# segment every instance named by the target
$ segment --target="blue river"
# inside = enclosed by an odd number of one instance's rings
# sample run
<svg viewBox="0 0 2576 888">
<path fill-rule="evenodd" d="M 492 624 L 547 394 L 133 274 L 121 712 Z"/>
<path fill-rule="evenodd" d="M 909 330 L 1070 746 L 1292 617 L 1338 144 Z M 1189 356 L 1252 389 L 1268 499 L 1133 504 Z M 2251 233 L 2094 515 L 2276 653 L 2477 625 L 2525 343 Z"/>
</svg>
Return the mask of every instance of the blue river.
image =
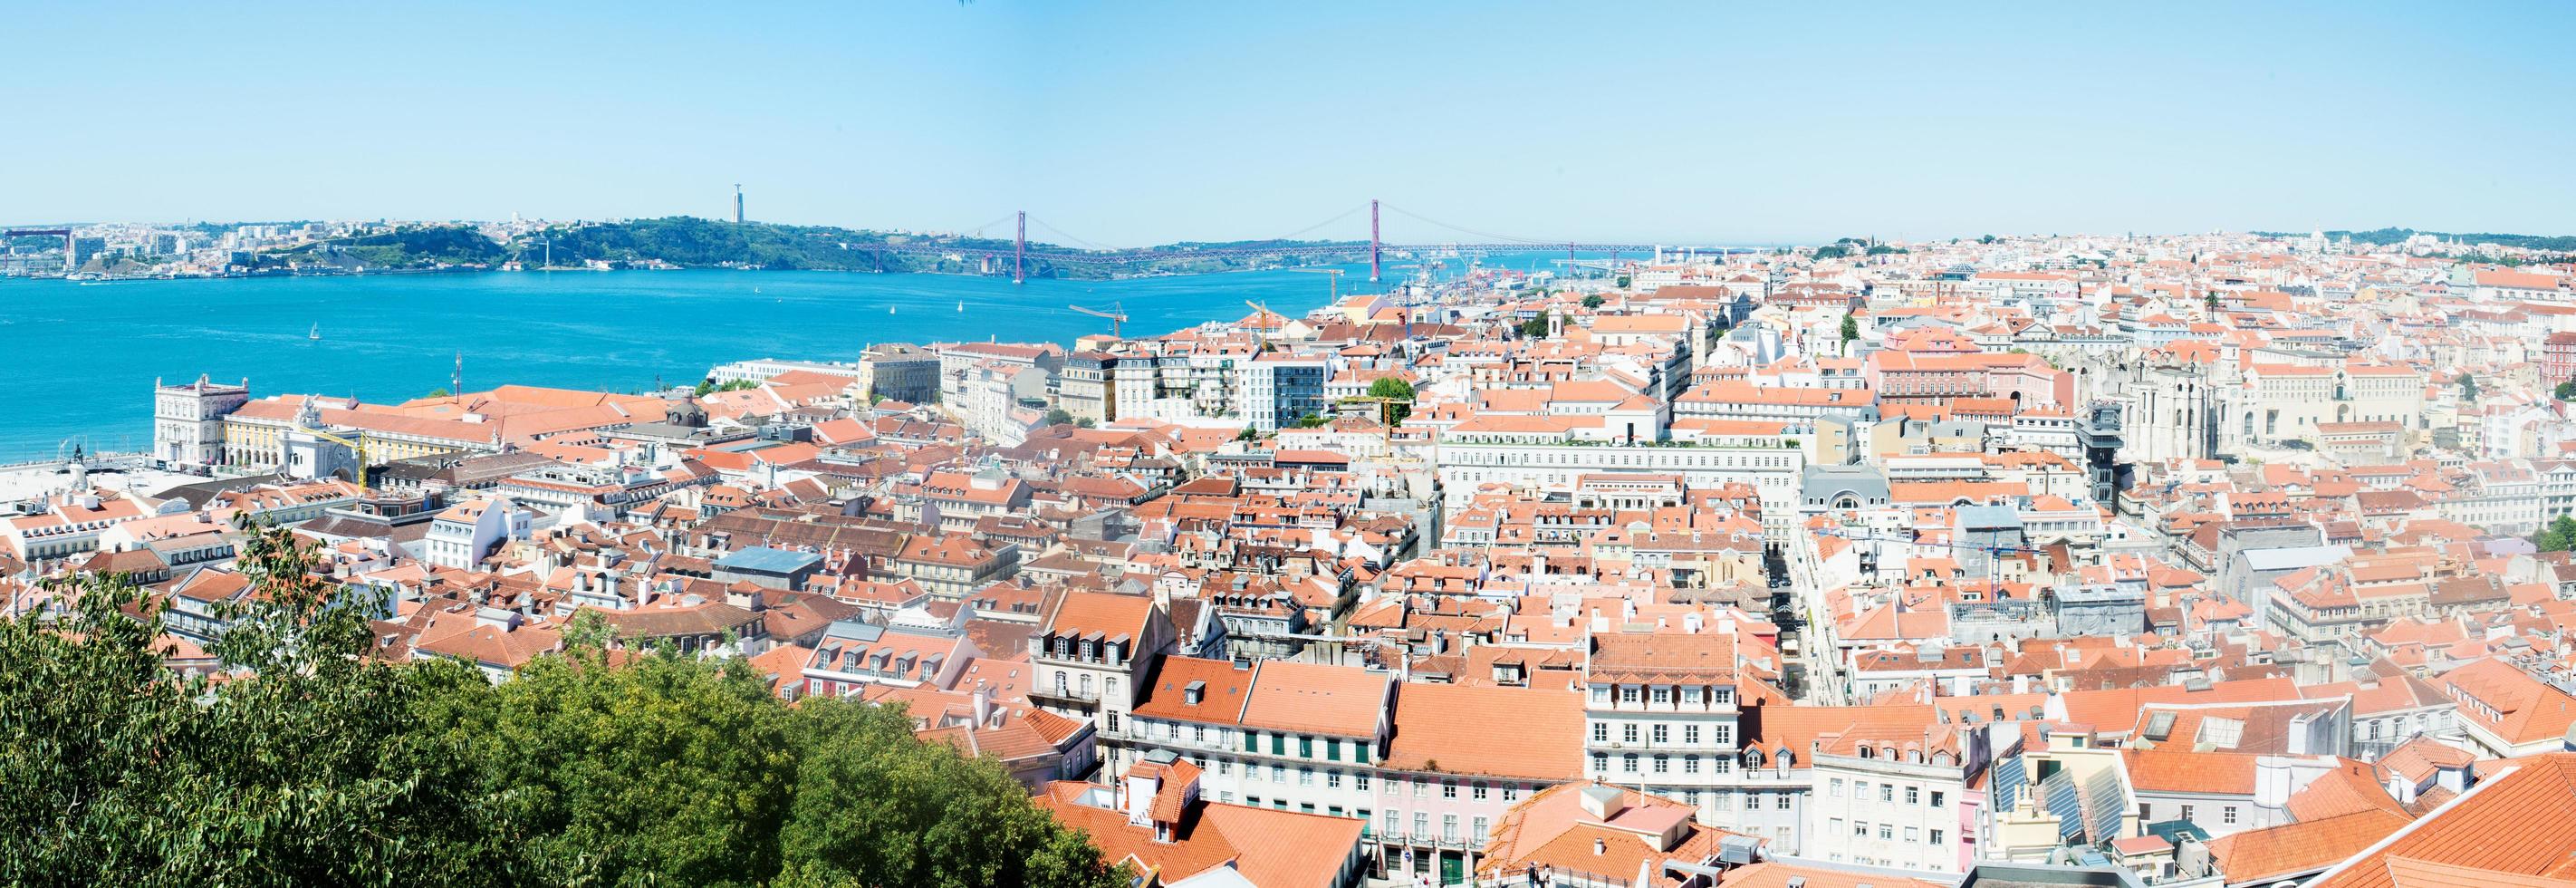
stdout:
<svg viewBox="0 0 2576 888">
<path fill-rule="evenodd" d="M 687 271 L 521 272 L 112 282 L 87 285 L 58 280 L 0 279 L 0 352 L 15 371 L 16 411 L 0 423 L 0 462 L 52 457 L 75 441 L 92 450 L 148 450 L 153 380 L 248 379 L 253 394 L 321 393 L 392 403 L 447 387 L 459 354 L 468 391 L 509 383 L 620 391 L 696 382 L 715 364 L 753 358 L 844 360 L 871 343 L 981 340 L 1070 342 L 1078 336 L 1108 332 L 1109 322 L 1075 312 L 1068 306 L 1123 307 L 1127 336 L 1153 335 L 1249 313 L 1247 300 L 1296 316 L 1329 301 L 1331 275 L 1280 270 L 1098 281 L 1031 280 L 1019 286 L 999 277 L 825 272 L 691 270 Z M 1384 289 L 1406 271 L 1389 270 L 1390 284 L 1369 286 L 1364 266 L 1342 266 L 1341 292 Z M 1544 268 L 1526 257 L 1505 257 L 1507 268 Z"/>
</svg>

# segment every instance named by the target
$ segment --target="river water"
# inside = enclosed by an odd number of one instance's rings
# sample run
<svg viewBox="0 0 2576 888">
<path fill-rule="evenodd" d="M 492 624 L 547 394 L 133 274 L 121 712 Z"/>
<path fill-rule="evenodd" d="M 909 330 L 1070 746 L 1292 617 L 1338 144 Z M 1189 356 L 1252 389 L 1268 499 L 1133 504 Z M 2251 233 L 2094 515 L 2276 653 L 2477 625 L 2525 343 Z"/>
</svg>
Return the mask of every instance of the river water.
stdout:
<svg viewBox="0 0 2576 888">
<path fill-rule="evenodd" d="M 154 379 L 249 379 L 253 395 L 315 392 L 392 403 L 446 388 L 460 353 L 468 391 L 506 383 L 622 391 L 696 382 L 715 364 L 750 358 L 851 360 L 869 343 L 993 339 L 1069 343 L 1078 336 L 1108 332 L 1109 322 L 1067 308 L 1123 306 L 1128 336 L 1152 335 L 1249 313 L 1247 299 L 1295 316 L 1328 301 L 1330 276 L 1287 270 L 1094 281 L 1031 280 L 1019 286 L 997 277 L 809 272 L 691 270 L 687 271 L 534 272 L 140 281 L 84 285 L 61 280 L 0 280 L 0 355 L 12 371 L 16 410 L 0 423 L 0 462 L 51 457 L 73 438 L 93 450 L 147 450 Z M 1365 287 L 1366 266 L 1342 266 L 1342 292 Z"/>
</svg>

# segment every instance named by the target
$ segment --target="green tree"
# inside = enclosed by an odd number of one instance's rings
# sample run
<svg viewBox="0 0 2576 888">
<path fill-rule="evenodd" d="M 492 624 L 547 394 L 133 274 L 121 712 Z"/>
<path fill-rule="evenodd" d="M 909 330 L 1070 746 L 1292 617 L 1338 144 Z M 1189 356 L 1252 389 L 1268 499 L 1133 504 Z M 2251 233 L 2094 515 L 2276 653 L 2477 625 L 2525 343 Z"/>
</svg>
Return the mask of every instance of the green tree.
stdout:
<svg viewBox="0 0 2576 888">
<path fill-rule="evenodd" d="M 2222 309 L 2218 291 L 2211 289 L 2205 295 L 2205 307 L 2207 311 L 2214 314 Z"/>
<path fill-rule="evenodd" d="M 1417 394 L 1410 382 L 1398 376 L 1386 376 L 1371 383 L 1367 396 L 1401 402 L 1393 405 L 1393 421 L 1399 424 L 1409 417 Z"/>
<path fill-rule="evenodd" d="M 1861 337 L 1855 315 L 1847 312 L 1841 321 L 1839 333 L 1844 353 L 1848 355 L 1850 343 Z"/>
<path fill-rule="evenodd" d="M 795 798 L 780 837 L 790 883 L 820 885 L 896 885 L 965 888 L 993 885 L 1123 886 L 1123 876 L 1105 865 L 1098 850 L 1078 833 L 1064 829 L 1028 800 L 1024 789 L 991 762 L 963 757 L 946 745 L 923 744 L 912 738 L 910 718 L 899 708 L 880 707 L 837 698 L 810 699 L 794 712 L 788 738 L 797 756 Z"/>
<path fill-rule="evenodd" d="M 2576 401 L 2576 380 L 2570 380 L 2557 385 L 2553 391 L 2554 397 L 2562 401 Z"/>
<path fill-rule="evenodd" d="M 2461 400 L 2464 404 L 2477 402 L 2480 392 L 2479 383 L 2469 372 L 2463 371 L 2458 376 L 2455 381 L 2458 387 Z"/>
<path fill-rule="evenodd" d="M 452 397 L 452 393 L 445 387 L 438 387 L 431 390 L 426 396 L 429 398 L 441 398 Z"/>
<path fill-rule="evenodd" d="M 795 757 L 787 742 L 788 712 L 740 660 L 710 661 L 664 649 L 613 666 L 604 652 L 537 658 L 500 686 L 460 687 L 429 702 L 420 717 L 466 747 L 504 824 L 539 881 L 555 884 L 755 884 L 776 875 L 780 858 L 776 841 L 790 801 Z"/>
<path fill-rule="evenodd" d="M 1813 258 L 1818 260 L 1837 259 L 1843 258 L 1849 255 L 1849 248 L 1839 243 L 1818 248 L 1813 254 Z"/>
<path fill-rule="evenodd" d="M 1601 294 L 1587 294 L 1580 303 L 1587 309 L 1597 309 L 1607 301 Z M 1627 278 L 1623 276 L 1619 280 L 1619 286 L 1623 288 L 1627 286 Z"/>
<path fill-rule="evenodd" d="M 1238 433 L 1237 441 L 1251 441 L 1259 439 L 1262 436 L 1255 426 L 1248 424 Z"/>
<path fill-rule="evenodd" d="M 2576 519 L 2562 514 L 2530 539 L 2541 552 L 2567 551 L 2576 547 Z"/>
<path fill-rule="evenodd" d="M 1519 332 L 1524 338 L 1533 339 L 1543 339 L 1549 335 L 1551 315 L 1543 311 L 1540 315 L 1525 321 L 1519 327 Z"/>
<path fill-rule="evenodd" d="M 1053 407 L 1048 410 L 1044 417 L 1044 422 L 1049 425 L 1070 424 L 1075 420 L 1072 414 L 1060 407 Z"/>
<path fill-rule="evenodd" d="M 129 578 L 82 575 L 51 586 L 73 604 L 57 624 L 34 612 L 0 623 L 0 853 L 0 880 L 12 884 L 390 884 L 398 879 L 438 884 L 511 884 L 523 881 L 464 761 L 445 739 L 414 731 L 413 703 L 470 673 L 450 663 L 398 667 L 370 657 L 382 596 L 349 595 L 318 574 L 319 560 L 284 529 L 249 525 L 238 565 L 258 593 L 217 611 L 230 625 L 211 647 L 229 680 L 178 677 L 163 664 L 162 604 L 147 600 Z"/>
</svg>

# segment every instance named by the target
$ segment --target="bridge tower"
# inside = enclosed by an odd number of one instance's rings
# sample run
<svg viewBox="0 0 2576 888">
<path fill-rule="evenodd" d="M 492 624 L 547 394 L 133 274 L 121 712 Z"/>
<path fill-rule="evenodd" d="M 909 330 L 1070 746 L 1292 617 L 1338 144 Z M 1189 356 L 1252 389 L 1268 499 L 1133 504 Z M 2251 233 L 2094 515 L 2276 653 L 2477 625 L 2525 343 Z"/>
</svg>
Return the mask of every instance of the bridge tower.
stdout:
<svg viewBox="0 0 2576 888">
<path fill-rule="evenodd" d="M 1371 283 L 1378 283 L 1381 279 L 1381 250 L 1379 202 L 1376 198 L 1371 200 L 1371 237 L 1369 250 L 1371 271 L 1369 279 Z"/>
<path fill-rule="evenodd" d="M 1013 283 L 1018 284 L 1024 283 L 1024 267 L 1026 215 L 1025 211 L 1018 211 L 1014 253 Z"/>
</svg>

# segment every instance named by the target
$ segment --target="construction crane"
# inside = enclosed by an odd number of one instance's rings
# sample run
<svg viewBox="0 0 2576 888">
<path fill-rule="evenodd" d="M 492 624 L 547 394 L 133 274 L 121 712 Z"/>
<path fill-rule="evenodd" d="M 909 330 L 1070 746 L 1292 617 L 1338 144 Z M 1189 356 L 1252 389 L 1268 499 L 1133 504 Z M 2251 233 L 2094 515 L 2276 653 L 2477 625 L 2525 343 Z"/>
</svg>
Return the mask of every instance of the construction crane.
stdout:
<svg viewBox="0 0 2576 888">
<path fill-rule="evenodd" d="M 368 486 L 367 472 L 373 462 L 371 448 L 361 440 L 352 440 L 313 428 L 299 420 L 293 426 L 294 431 L 312 435 L 318 439 L 348 447 L 357 457 L 359 465 L 355 481 L 362 490 Z"/>
<path fill-rule="evenodd" d="M 1263 303 L 1258 303 L 1248 299 L 1243 302 L 1255 311 L 1253 319 L 1256 324 L 1265 325 L 1269 322 L 1267 318 L 1274 315 Z M 1253 331 L 1256 338 L 1256 354 L 1267 350 L 1266 333 L 1262 332 L 1262 327 L 1256 326 Z"/>
<path fill-rule="evenodd" d="M 1332 304 L 1338 304 L 1338 282 L 1340 277 L 1346 273 L 1344 269 L 1332 268 L 1296 268 L 1289 271 L 1304 273 L 1321 273 L 1330 275 L 1331 286 L 1329 291 Z"/>
<path fill-rule="evenodd" d="M 1112 324 L 1112 337 L 1121 339 L 1121 325 L 1129 319 L 1123 310 L 1123 303 L 1114 303 L 1107 312 L 1077 305 L 1069 305 L 1068 308 L 1079 313 L 1110 320 Z"/>
</svg>

